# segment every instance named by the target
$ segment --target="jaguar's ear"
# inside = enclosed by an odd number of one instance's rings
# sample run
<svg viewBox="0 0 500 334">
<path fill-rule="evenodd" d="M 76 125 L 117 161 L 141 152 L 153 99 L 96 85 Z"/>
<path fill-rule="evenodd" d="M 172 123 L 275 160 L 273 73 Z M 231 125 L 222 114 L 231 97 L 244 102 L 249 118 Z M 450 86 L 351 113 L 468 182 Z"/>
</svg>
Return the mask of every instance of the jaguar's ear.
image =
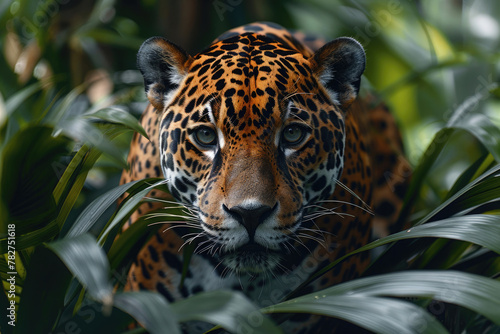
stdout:
<svg viewBox="0 0 500 334">
<path fill-rule="evenodd" d="M 145 89 L 148 99 L 155 108 L 161 111 L 166 107 L 181 82 L 187 73 L 187 66 L 191 58 L 186 52 L 176 45 L 161 37 L 152 37 L 143 43 L 137 55 L 137 65 L 144 78 Z"/>
<path fill-rule="evenodd" d="M 333 101 L 340 104 L 345 110 L 355 99 L 359 91 L 361 76 L 365 68 L 366 59 L 364 50 L 360 43 L 351 38 L 345 37 L 340 37 L 328 43 L 318 50 L 312 57 L 312 62 L 313 70 L 317 76 L 321 84 L 325 87 Z"/>
</svg>

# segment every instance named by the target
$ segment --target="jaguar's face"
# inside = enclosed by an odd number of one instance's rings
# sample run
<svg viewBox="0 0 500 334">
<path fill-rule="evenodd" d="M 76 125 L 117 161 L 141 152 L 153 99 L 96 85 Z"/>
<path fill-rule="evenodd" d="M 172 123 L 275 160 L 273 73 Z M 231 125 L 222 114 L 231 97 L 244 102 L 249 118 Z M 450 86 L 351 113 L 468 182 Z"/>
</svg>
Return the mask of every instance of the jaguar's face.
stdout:
<svg viewBox="0 0 500 334">
<path fill-rule="evenodd" d="M 172 195 L 192 209 L 197 216 L 210 245 L 205 248 L 220 256 L 225 265 L 237 271 L 259 272 L 272 269 L 276 266 L 288 243 L 293 242 L 304 221 L 305 213 L 332 194 L 343 167 L 345 133 L 342 108 L 356 97 L 324 86 L 336 74 L 324 69 L 320 57 L 306 58 L 299 52 L 282 48 L 280 44 L 253 34 L 249 34 L 216 43 L 205 52 L 184 61 L 184 73 L 168 73 L 176 86 L 169 95 L 163 95 L 164 112 L 159 129 L 162 168 Z"/>
</svg>

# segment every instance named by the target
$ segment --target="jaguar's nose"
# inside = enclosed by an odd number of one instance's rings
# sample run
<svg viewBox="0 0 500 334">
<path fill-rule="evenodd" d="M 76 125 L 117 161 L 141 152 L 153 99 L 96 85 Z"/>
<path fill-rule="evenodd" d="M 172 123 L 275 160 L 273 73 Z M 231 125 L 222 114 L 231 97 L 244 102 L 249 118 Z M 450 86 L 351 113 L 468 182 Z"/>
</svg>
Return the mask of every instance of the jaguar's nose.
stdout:
<svg viewBox="0 0 500 334">
<path fill-rule="evenodd" d="M 236 220 L 242 225 L 244 226 L 248 233 L 251 241 L 253 238 L 256 230 L 259 225 L 265 221 L 275 210 L 277 208 L 277 204 L 272 207 L 265 205 L 255 205 L 247 206 L 239 205 L 228 208 L 223 203 L 223 209 Z"/>
</svg>

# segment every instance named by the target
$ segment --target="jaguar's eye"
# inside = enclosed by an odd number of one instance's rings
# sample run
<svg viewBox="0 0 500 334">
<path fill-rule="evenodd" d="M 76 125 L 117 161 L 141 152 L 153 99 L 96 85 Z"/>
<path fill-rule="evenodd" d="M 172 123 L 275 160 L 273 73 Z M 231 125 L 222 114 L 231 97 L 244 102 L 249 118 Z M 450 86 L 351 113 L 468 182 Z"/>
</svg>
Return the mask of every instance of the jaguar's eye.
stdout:
<svg viewBox="0 0 500 334">
<path fill-rule="evenodd" d="M 286 145 L 291 146 L 297 145 L 303 141 L 307 132 L 304 128 L 303 126 L 296 124 L 292 124 L 285 127 L 282 133 L 282 137 L 283 141 Z"/>
<path fill-rule="evenodd" d="M 200 146 L 211 146 L 216 144 L 217 140 L 217 136 L 215 130 L 207 126 L 201 126 L 195 130 L 194 137 L 197 142 Z"/>
</svg>

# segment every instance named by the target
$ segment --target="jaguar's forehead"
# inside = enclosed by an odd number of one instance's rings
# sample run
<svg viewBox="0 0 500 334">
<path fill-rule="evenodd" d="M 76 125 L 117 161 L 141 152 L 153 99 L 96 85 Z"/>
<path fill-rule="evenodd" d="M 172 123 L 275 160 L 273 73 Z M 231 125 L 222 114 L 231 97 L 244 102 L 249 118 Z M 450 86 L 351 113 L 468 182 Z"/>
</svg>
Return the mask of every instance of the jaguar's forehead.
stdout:
<svg viewBox="0 0 500 334">
<path fill-rule="evenodd" d="M 226 87 L 222 84 L 226 79 L 231 83 L 252 88 L 251 81 L 268 81 L 272 76 L 279 80 L 273 82 L 278 90 L 285 90 L 288 83 L 296 77 L 306 77 L 311 75 L 309 63 L 302 53 L 286 47 L 279 42 L 254 33 L 248 33 L 217 42 L 203 52 L 195 56 L 188 72 L 195 73 L 203 87 L 207 88 L 212 84 L 219 92 Z"/>
<path fill-rule="evenodd" d="M 225 112 L 222 116 L 237 125 L 244 127 L 241 123 L 249 118 L 255 119 L 259 118 L 272 119 L 271 113 L 278 110 L 286 114 L 288 104 L 293 100 L 288 98 L 294 93 L 307 92 L 311 96 L 317 86 L 308 59 L 300 52 L 277 41 L 255 33 L 246 33 L 216 42 L 204 51 L 194 56 L 176 102 L 180 102 L 184 112 L 194 110 L 200 112 L 199 108 L 204 108 L 212 102 L 212 111 L 218 120 L 218 111 Z M 296 94 L 296 100 L 304 105 L 312 104 L 305 95 Z"/>
</svg>

